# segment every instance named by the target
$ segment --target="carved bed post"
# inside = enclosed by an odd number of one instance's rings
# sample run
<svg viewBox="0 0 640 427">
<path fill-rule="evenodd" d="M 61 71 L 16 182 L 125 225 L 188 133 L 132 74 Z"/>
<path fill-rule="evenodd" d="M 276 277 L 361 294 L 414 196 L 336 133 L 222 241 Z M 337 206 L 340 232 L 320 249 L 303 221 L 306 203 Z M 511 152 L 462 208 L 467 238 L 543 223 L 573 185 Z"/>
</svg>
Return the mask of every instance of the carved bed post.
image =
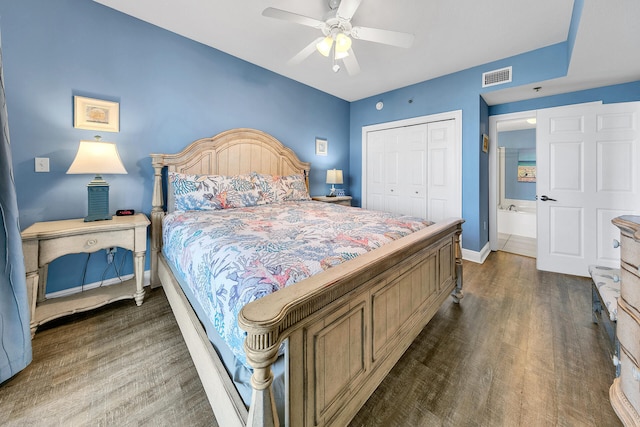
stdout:
<svg viewBox="0 0 640 427">
<path fill-rule="evenodd" d="M 256 333 L 248 332 L 244 347 L 248 363 L 253 367 L 253 373 L 251 379 L 252 389 L 253 387 L 252 395 L 247 422 L 247 426 L 258 427 L 276 427 L 280 425 L 276 408 L 275 399 L 273 393 L 272 384 L 274 379 L 271 366 L 278 358 L 279 341 L 273 339 L 276 334 L 271 332 Z"/>
<path fill-rule="evenodd" d="M 154 187 L 152 200 L 151 223 L 151 240 L 150 263 L 150 284 L 152 288 L 160 285 L 158 273 L 158 256 L 162 246 L 162 221 L 164 216 L 162 186 L 162 164 L 163 162 L 162 155 L 151 154 L 152 160 L 152 165 L 154 169 Z"/>
<path fill-rule="evenodd" d="M 459 228 L 455 235 L 455 277 L 456 285 L 451 295 L 455 303 L 459 303 L 464 296 L 462 289 L 463 283 L 463 276 L 462 255 L 460 243 L 460 238 L 462 230 Z"/>
</svg>

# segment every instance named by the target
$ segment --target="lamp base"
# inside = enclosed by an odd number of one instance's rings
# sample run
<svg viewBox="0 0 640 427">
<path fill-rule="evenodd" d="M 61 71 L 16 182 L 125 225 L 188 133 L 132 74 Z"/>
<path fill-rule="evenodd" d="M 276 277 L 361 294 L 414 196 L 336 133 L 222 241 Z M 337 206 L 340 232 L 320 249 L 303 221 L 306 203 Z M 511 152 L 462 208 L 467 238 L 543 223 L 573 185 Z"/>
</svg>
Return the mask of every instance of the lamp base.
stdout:
<svg viewBox="0 0 640 427">
<path fill-rule="evenodd" d="M 113 218 L 109 213 L 109 185 L 97 175 L 96 178 L 88 184 L 87 188 L 88 192 L 88 215 L 84 218 L 84 222 L 87 222 L 101 220 L 110 220 Z"/>
</svg>

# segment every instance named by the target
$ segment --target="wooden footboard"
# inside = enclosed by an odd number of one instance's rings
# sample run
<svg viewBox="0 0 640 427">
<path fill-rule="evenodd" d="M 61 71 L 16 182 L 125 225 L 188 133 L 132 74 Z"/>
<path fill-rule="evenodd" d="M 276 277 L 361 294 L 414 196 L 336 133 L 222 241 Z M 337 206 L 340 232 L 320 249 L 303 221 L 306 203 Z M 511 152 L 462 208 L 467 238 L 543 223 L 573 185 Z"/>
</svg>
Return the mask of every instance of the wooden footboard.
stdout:
<svg viewBox="0 0 640 427">
<path fill-rule="evenodd" d="M 254 369 L 252 384 L 254 390 L 247 424 L 254 426 L 279 426 L 271 388 L 272 380 L 271 365 L 276 359 L 279 346 L 284 339 L 289 338 L 289 424 L 295 426 L 347 425 L 450 294 L 457 303 L 462 296 L 462 273 L 459 243 L 462 220 L 455 219 L 439 223 L 345 263 L 249 304 L 240 313 L 239 324 L 248 334 L 245 345 L 248 361 Z"/>
</svg>

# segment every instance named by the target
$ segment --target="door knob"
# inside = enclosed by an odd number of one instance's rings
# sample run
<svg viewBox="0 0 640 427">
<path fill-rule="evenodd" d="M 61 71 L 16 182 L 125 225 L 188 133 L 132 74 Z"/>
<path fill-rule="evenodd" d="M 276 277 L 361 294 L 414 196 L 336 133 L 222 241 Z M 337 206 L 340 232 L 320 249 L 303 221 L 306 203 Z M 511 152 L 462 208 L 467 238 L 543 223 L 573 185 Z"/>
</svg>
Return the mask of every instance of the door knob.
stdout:
<svg viewBox="0 0 640 427">
<path fill-rule="evenodd" d="M 550 198 L 545 195 L 543 195 L 539 198 L 543 201 L 557 201 L 556 199 Z"/>
</svg>

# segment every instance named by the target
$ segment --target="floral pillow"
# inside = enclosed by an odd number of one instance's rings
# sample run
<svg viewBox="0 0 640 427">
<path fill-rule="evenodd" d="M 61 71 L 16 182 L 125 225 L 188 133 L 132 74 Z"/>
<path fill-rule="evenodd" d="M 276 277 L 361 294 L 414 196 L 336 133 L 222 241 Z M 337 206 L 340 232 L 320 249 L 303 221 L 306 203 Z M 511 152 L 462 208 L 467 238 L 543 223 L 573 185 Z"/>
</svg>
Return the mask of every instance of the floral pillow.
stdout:
<svg viewBox="0 0 640 427">
<path fill-rule="evenodd" d="M 284 190 L 284 195 L 282 201 L 290 201 L 311 200 L 311 197 L 309 196 L 304 176 L 300 174 L 293 174 L 295 175 L 281 176 L 280 182 Z"/>
<path fill-rule="evenodd" d="M 258 202 L 259 205 L 289 201 L 311 200 L 307 190 L 305 180 L 303 175 L 297 174 L 285 176 L 269 175 L 252 173 L 252 177 L 255 184 L 258 189 L 260 194 Z"/>
<path fill-rule="evenodd" d="M 188 175 L 175 172 L 169 172 L 169 182 L 173 189 L 174 203 L 175 210 L 183 211 L 192 210 L 214 210 L 252 206 L 257 205 L 260 194 L 250 175 L 223 176 L 219 175 Z"/>
</svg>

